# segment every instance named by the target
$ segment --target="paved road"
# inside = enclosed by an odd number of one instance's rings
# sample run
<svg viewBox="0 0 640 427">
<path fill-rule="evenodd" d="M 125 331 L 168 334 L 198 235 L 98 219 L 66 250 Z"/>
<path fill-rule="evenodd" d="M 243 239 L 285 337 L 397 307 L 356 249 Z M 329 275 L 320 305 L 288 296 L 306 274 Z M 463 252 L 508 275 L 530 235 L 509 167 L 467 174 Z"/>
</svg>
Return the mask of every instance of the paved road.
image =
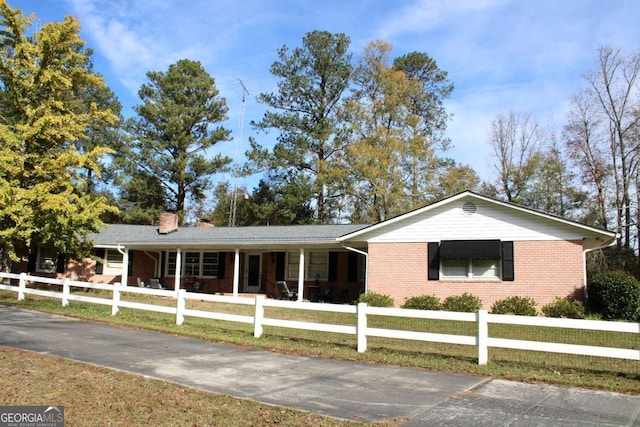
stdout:
<svg viewBox="0 0 640 427">
<path fill-rule="evenodd" d="M 265 351 L 172 336 L 148 331 L 131 329 L 0 306 L 0 345 L 63 357 L 144 375 L 208 391 L 281 406 L 301 409 L 343 419 L 375 422 L 402 419 L 401 426 L 580 426 L 640 426 L 640 397 L 497 380 L 485 377 L 434 372 L 416 369 L 284 355 Z"/>
</svg>

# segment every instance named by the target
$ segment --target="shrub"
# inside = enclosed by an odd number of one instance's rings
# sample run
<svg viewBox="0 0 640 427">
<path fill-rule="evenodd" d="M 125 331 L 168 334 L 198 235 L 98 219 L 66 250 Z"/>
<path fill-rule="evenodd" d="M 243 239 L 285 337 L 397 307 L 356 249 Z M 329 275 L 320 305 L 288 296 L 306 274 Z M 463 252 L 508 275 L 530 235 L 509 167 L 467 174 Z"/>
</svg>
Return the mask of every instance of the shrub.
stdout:
<svg viewBox="0 0 640 427">
<path fill-rule="evenodd" d="M 455 296 L 450 296 L 445 299 L 442 306 L 442 309 L 447 311 L 468 312 L 476 312 L 482 308 L 482 301 L 478 297 L 468 293 L 464 293 L 463 295 Z"/>
<path fill-rule="evenodd" d="M 581 319 L 585 319 L 585 309 L 583 303 L 578 300 L 574 300 L 556 297 L 554 301 L 542 307 L 542 311 L 546 317 Z"/>
<path fill-rule="evenodd" d="M 419 296 L 415 296 L 407 299 L 401 308 L 411 309 L 432 310 L 439 310 L 441 306 L 441 302 L 439 298 L 434 295 L 423 295 Z"/>
<path fill-rule="evenodd" d="M 619 272 L 602 272 L 594 275 L 590 279 L 588 283 L 588 306 L 591 311 L 601 314 L 604 319 L 618 319 L 634 321 L 640 317 L 640 285 L 632 276 Z"/>
<path fill-rule="evenodd" d="M 492 306 L 491 312 L 495 314 L 521 315 L 526 316 L 536 316 L 537 314 L 536 306 L 535 302 L 532 298 L 528 297 L 512 296 L 495 302 Z"/>
<path fill-rule="evenodd" d="M 377 307 L 394 307 L 394 300 L 388 295 L 379 294 L 375 293 L 363 293 L 359 295 L 358 303 L 366 303 L 370 306 Z"/>
</svg>

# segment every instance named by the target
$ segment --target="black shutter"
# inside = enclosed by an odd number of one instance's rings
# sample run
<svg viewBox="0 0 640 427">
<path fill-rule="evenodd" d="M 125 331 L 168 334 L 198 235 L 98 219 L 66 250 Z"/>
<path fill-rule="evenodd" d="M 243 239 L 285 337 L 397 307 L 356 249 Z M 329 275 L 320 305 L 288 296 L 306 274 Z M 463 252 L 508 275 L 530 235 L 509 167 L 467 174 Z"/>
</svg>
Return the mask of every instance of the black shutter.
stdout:
<svg viewBox="0 0 640 427">
<path fill-rule="evenodd" d="M 358 254 L 354 252 L 348 252 L 348 282 L 357 282 L 358 278 Z"/>
<path fill-rule="evenodd" d="M 96 261 L 95 272 L 95 274 L 103 274 L 103 263 L 100 261 Z M 97 249 L 96 252 L 96 257 L 103 259 L 105 258 L 105 249 Z"/>
<path fill-rule="evenodd" d="M 28 272 L 32 273 L 36 271 L 37 255 L 37 253 L 32 251 L 33 252 L 30 252 L 28 256 L 27 271 Z"/>
<path fill-rule="evenodd" d="M 64 273 L 66 269 L 66 258 L 67 260 L 66 254 L 60 253 L 62 254 L 58 254 L 56 262 L 56 273 Z"/>
<path fill-rule="evenodd" d="M 218 265 L 217 278 L 219 279 L 223 279 L 225 278 L 226 258 L 226 252 L 219 252 L 218 257 Z"/>
<path fill-rule="evenodd" d="M 281 281 L 285 280 L 285 269 L 286 253 L 284 252 L 277 252 L 276 255 L 276 281 Z"/>
<path fill-rule="evenodd" d="M 328 257 L 328 281 L 331 282 L 336 282 L 337 280 L 337 257 L 338 253 L 336 252 L 329 252 Z"/>
<path fill-rule="evenodd" d="M 134 253 L 133 251 L 129 251 L 128 256 L 128 276 L 132 276 L 133 257 Z"/>
<path fill-rule="evenodd" d="M 502 244 L 502 281 L 514 281 L 514 250 L 512 241 L 503 241 Z"/>
<path fill-rule="evenodd" d="M 439 280 L 439 271 L 440 267 L 439 252 L 439 246 L 438 242 L 429 242 L 428 245 L 428 280 Z"/>
</svg>

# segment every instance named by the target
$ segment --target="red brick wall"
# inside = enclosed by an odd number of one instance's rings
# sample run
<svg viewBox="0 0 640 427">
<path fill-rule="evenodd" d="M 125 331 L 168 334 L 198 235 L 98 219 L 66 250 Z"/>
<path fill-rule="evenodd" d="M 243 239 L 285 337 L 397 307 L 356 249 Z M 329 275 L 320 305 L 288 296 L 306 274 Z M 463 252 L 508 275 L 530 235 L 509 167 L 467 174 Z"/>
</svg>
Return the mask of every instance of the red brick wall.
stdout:
<svg viewBox="0 0 640 427">
<path fill-rule="evenodd" d="M 558 297 L 576 296 L 583 297 L 583 262 L 581 242 L 553 241 L 514 241 L 514 262 L 515 280 L 511 282 L 496 280 L 464 280 L 428 281 L 428 264 L 427 243 L 370 243 L 369 249 L 368 291 L 392 296 L 397 306 L 402 305 L 408 297 L 423 295 L 435 295 L 442 300 L 448 296 L 462 294 L 466 292 L 478 296 L 482 301 L 485 308 L 490 310 L 495 301 L 511 296 L 529 296 L 537 303 L 538 309 Z"/>
</svg>

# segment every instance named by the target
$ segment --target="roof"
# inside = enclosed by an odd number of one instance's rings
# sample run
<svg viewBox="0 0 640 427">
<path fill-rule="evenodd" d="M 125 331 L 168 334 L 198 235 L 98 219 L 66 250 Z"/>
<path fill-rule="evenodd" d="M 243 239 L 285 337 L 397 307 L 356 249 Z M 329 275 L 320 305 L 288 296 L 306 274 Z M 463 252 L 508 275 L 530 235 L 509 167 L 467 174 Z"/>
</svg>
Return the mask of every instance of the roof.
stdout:
<svg viewBox="0 0 640 427">
<path fill-rule="evenodd" d="M 226 249 L 242 247 L 266 249 L 294 247 L 311 247 L 340 248 L 344 242 L 366 242 L 370 232 L 377 231 L 438 208 L 466 197 L 474 198 L 562 224 L 578 230 L 586 236 L 596 236 L 598 242 L 613 242 L 619 236 L 614 232 L 601 229 L 525 207 L 468 191 L 464 191 L 450 197 L 373 225 L 361 224 L 329 224 L 233 227 L 180 227 L 175 231 L 165 234 L 159 234 L 157 226 L 114 224 L 109 225 L 99 232 L 88 236 L 94 243 L 96 247 L 116 247 L 120 245 L 130 248 L 143 249 L 190 248 L 214 248 Z"/>
<path fill-rule="evenodd" d="M 358 238 L 365 238 L 365 235 L 373 231 L 379 230 L 401 221 L 407 220 L 409 218 L 420 215 L 458 200 L 469 197 L 481 200 L 498 205 L 503 206 L 522 212 L 550 220 L 579 229 L 588 234 L 601 236 L 607 240 L 613 241 L 618 237 L 617 233 L 591 226 L 533 209 L 524 207 L 513 203 L 503 201 L 476 193 L 471 191 L 465 191 L 449 197 L 382 222 L 359 229 L 348 235 L 343 235 L 337 239 L 342 242 L 349 240 L 358 240 Z"/>
<path fill-rule="evenodd" d="M 159 234 L 157 226 L 144 225 L 109 224 L 98 233 L 88 236 L 97 247 L 113 247 L 120 245 L 128 247 L 149 248 L 185 247 L 206 247 L 210 246 L 227 247 L 258 245 L 262 247 L 269 246 L 308 245 L 313 246 L 327 244 L 339 245 L 337 239 L 341 236 L 352 233 L 367 226 L 362 224 L 304 225 L 271 226 L 227 227 L 180 227 L 175 231 L 165 234 Z"/>
</svg>

